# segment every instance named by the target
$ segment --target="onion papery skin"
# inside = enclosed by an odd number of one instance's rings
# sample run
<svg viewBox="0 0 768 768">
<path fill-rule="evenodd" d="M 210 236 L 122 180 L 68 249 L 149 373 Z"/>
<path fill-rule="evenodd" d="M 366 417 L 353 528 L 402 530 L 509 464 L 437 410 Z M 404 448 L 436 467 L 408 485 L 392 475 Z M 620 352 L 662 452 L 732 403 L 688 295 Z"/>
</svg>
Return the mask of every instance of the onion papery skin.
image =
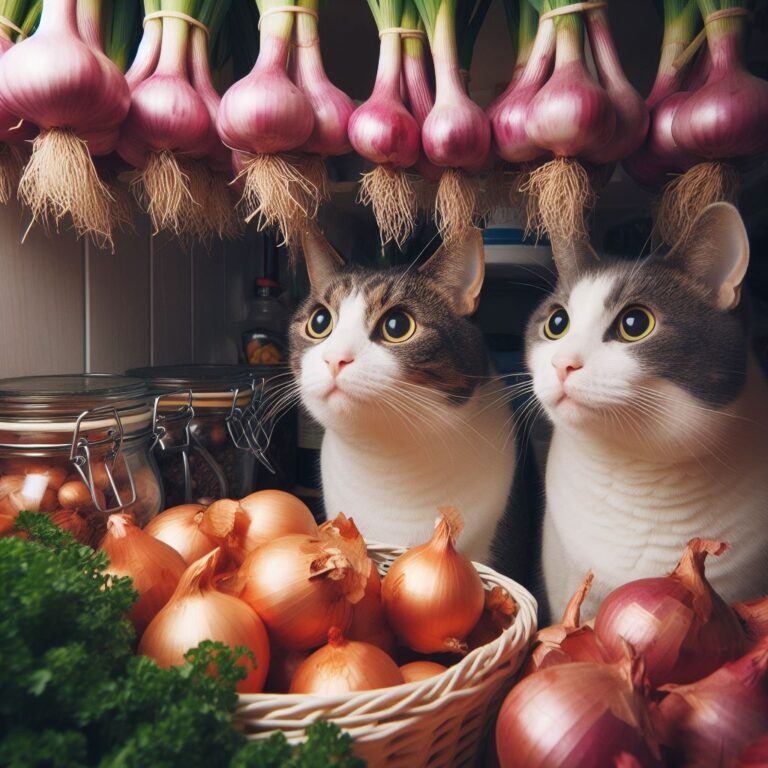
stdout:
<svg viewBox="0 0 768 768">
<path fill-rule="evenodd" d="M 580 662 L 561 665 L 543 670 L 526 678 L 515 686 L 502 705 L 496 727 L 496 746 L 501 768 L 587 768 L 612 765 L 623 753 L 634 758 L 645 768 L 660 765 L 647 704 L 641 683 L 635 681 L 626 662 L 613 665 Z"/>
<path fill-rule="evenodd" d="M 525 676 L 555 665 L 572 662 L 583 662 L 604 663 L 606 658 L 592 628 L 580 623 L 580 608 L 592 585 L 593 575 L 590 571 L 570 600 L 560 623 L 539 630 L 536 635 L 536 643 L 524 671 Z"/>
<path fill-rule="evenodd" d="M 213 128 L 207 107 L 190 82 L 187 69 L 187 55 L 190 31 L 187 22 L 167 17 L 163 22 L 163 41 L 156 71 L 132 89 L 130 111 L 122 127 L 118 151 L 127 162 L 143 167 L 146 154 L 153 152 L 169 152 L 188 155 L 194 158 L 203 157 L 209 149 Z"/>
<path fill-rule="evenodd" d="M 268 673 L 270 657 L 269 639 L 263 624 L 256 613 L 240 599 L 218 592 L 213 584 L 221 553 L 218 548 L 190 566 L 185 572 L 169 602 L 158 614 L 144 633 L 138 648 L 139 653 L 153 658 L 161 667 L 167 668 L 184 664 L 184 655 L 205 640 L 223 642 L 231 647 L 244 646 L 255 655 L 256 667 L 244 659 L 249 675 L 236 686 L 239 693 L 257 693 L 262 690 Z"/>
<path fill-rule="evenodd" d="M 443 673 L 448 669 L 444 665 L 429 661 L 414 661 L 401 666 L 400 671 L 406 684 L 432 678 Z"/>
<path fill-rule="evenodd" d="M 503 159 L 515 163 L 534 160 L 547 153 L 530 139 L 526 128 L 528 108 L 532 100 L 550 76 L 554 60 L 555 46 L 555 34 L 554 25 L 549 19 L 541 23 L 537 32 L 532 53 L 519 79 L 509 91 L 495 105 L 490 116 L 493 131 L 495 152 Z"/>
<path fill-rule="evenodd" d="M 465 640 L 480 618 L 484 605 L 484 591 L 481 579 L 471 562 L 458 553 L 454 545 L 451 525 L 445 517 L 438 522 L 432 538 L 428 543 L 408 550 L 394 561 L 383 581 L 382 596 L 386 620 L 398 639 L 419 653 L 466 650 Z"/>
<path fill-rule="evenodd" d="M 311 105 L 305 94 L 290 80 L 286 72 L 289 44 L 289 40 L 271 32 L 272 24 L 280 24 L 280 13 L 266 18 L 262 27 L 260 52 L 253 69 L 246 77 L 233 84 L 223 96 L 216 125 L 222 141 L 231 149 L 256 154 L 274 154 L 297 149 L 307 142 L 314 128 L 314 117 Z"/>
<path fill-rule="evenodd" d="M 357 640 L 364 641 L 377 646 L 387 653 L 391 653 L 394 646 L 394 634 L 387 624 L 384 612 L 381 595 L 381 577 L 374 566 L 370 573 L 363 598 L 354 606 L 352 620 L 346 635 L 351 640 Z"/>
<path fill-rule="evenodd" d="M 602 85 L 612 103 L 616 118 L 616 126 L 611 140 L 605 145 L 597 147 L 585 155 L 586 159 L 596 164 L 606 164 L 618 161 L 630 155 L 643 144 L 649 127 L 649 113 L 644 101 L 629 82 L 624 74 L 611 34 L 605 8 L 590 10 L 586 15 L 586 23 L 592 52 Z"/>
<path fill-rule="evenodd" d="M 355 109 L 355 105 L 348 95 L 331 83 L 324 68 L 321 53 L 316 20 L 305 14 L 299 14 L 296 23 L 296 33 L 298 44 L 293 50 L 291 63 L 293 81 L 307 98 L 314 116 L 313 133 L 299 150 L 311 154 L 316 154 L 322 157 L 342 155 L 352 150 L 347 131 L 349 121 Z"/>
<path fill-rule="evenodd" d="M 497 586 L 485 592 L 485 606 L 480 619 L 466 640 L 471 650 L 472 649 L 488 644 L 496 639 L 510 626 L 517 613 L 518 606 L 506 589 Z"/>
<path fill-rule="evenodd" d="M 139 636 L 171 598 L 186 568 L 186 563 L 173 548 L 151 536 L 135 525 L 130 515 L 116 514 L 107 519 L 107 531 L 99 546 L 109 557 L 108 572 L 114 576 L 131 578 L 139 597 L 131 609 L 130 618 Z"/>
<path fill-rule="evenodd" d="M 205 507 L 198 504 L 185 504 L 167 509 L 152 519 L 144 529 L 145 532 L 176 550 L 188 565 L 198 560 L 218 547 L 215 539 L 205 534 L 200 528 L 203 518 Z"/>
<path fill-rule="evenodd" d="M 668 694 L 659 707 L 665 743 L 685 765 L 717 768 L 734 765 L 742 749 L 768 732 L 768 639 L 765 639 L 743 657 L 722 667 L 707 677 L 685 686 L 664 686 Z"/>
<path fill-rule="evenodd" d="M 408 168 L 417 162 L 421 148 L 419 124 L 403 104 L 400 90 L 401 74 L 401 47 L 399 35 L 387 34 L 382 37 L 376 81 L 371 97 L 354 112 L 349 121 L 349 138 L 356 152 L 373 163 Z"/>
<path fill-rule="evenodd" d="M 76 132 L 116 128 L 126 116 L 130 101 L 128 86 L 122 74 L 106 56 L 90 48 L 81 40 L 77 29 L 75 0 L 45 0 L 38 28 L 32 36 L 13 45 L 0 60 L 0 102 L 7 111 L 36 125 L 41 129 L 66 128 Z"/>
<path fill-rule="evenodd" d="M 378 647 L 364 642 L 347 640 L 339 629 L 333 629 L 329 632 L 328 643 L 308 657 L 299 667 L 293 677 L 289 693 L 331 696 L 358 691 L 371 690 L 402 684 L 404 680 L 402 673 L 393 660 Z"/>
<path fill-rule="evenodd" d="M 737 603 L 732 606 L 745 629 L 748 638 L 753 641 L 757 641 L 764 637 L 768 637 L 768 596 L 743 603 Z"/>
<path fill-rule="evenodd" d="M 620 659 L 626 641 L 643 657 L 650 682 L 656 686 L 667 683 L 687 683 L 702 678 L 723 664 L 736 658 L 744 651 L 746 640 L 735 612 L 716 594 L 704 577 L 704 560 L 707 553 L 720 554 L 727 548 L 723 543 L 695 539 L 690 542 L 677 568 L 667 577 L 641 579 L 619 587 L 607 596 L 600 607 L 595 622 L 595 632 L 608 660 Z"/>
<path fill-rule="evenodd" d="M 743 67 L 738 37 L 742 32 L 740 23 L 738 32 L 722 34 L 716 23 L 708 27 L 708 43 L 712 64 L 705 83 L 693 92 L 676 113 L 672 127 L 672 133 L 678 145 L 685 150 L 710 160 L 752 157 L 768 150 L 768 82 L 754 76 Z"/>
<path fill-rule="evenodd" d="M 351 623 L 354 603 L 362 598 L 368 573 L 362 574 L 345 557 L 341 563 L 325 548 L 320 540 L 306 535 L 288 535 L 262 545 L 248 556 L 238 571 L 239 596 L 255 610 L 268 628 L 271 638 L 286 650 L 308 650 L 322 645 L 332 627 L 347 629 Z"/>
<path fill-rule="evenodd" d="M 318 535 L 319 529 L 309 508 L 297 497 L 284 491 L 274 490 L 266 490 L 253 493 L 239 501 L 239 508 L 236 514 L 234 531 L 226 544 L 226 551 L 240 565 L 249 554 L 264 544 L 286 535 L 299 534 L 314 537 Z"/>
</svg>

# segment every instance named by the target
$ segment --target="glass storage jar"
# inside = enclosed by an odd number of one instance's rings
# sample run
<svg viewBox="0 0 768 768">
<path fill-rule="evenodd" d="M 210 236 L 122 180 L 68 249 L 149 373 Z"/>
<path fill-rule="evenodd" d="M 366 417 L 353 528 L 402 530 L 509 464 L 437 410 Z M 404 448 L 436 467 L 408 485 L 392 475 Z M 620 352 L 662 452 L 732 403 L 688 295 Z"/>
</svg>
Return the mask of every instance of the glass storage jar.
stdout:
<svg viewBox="0 0 768 768">
<path fill-rule="evenodd" d="M 249 366 L 196 364 L 190 365 L 149 367 L 129 370 L 128 375 L 145 379 L 155 399 L 156 429 L 159 436 L 156 453 L 168 506 L 220 498 L 242 498 L 258 488 L 290 488 L 290 478 L 283 480 L 285 462 L 279 452 L 284 450 L 285 439 L 273 440 L 265 461 L 252 438 L 255 427 L 255 403 L 261 380 L 258 370 Z"/>
<path fill-rule="evenodd" d="M 25 510 L 50 513 L 55 521 L 72 532 L 85 543 L 97 545 L 105 531 L 107 515 L 121 511 L 131 512 L 142 527 L 162 509 L 163 499 L 159 475 L 151 450 L 154 439 L 151 407 L 145 381 L 119 376 L 88 374 L 81 375 L 39 376 L 0 380 L 0 531 L 11 528 L 16 513 Z"/>
</svg>

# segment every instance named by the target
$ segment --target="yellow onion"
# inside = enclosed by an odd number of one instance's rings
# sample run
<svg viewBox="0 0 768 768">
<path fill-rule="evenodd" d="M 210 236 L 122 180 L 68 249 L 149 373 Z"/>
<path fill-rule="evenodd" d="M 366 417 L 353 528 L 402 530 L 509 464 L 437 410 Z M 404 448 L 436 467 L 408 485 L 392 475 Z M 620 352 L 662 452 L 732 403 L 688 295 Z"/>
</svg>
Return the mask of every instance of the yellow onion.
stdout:
<svg viewBox="0 0 768 768">
<path fill-rule="evenodd" d="M 144 529 L 150 535 L 174 548 L 181 556 L 187 564 L 191 564 L 216 548 L 220 539 L 225 538 L 232 529 L 235 511 L 229 504 L 215 503 L 207 508 L 199 504 L 185 504 L 170 508 L 153 518 Z"/>
<path fill-rule="evenodd" d="M 408 683 L 420 681 L 434 677 L 446 671 L 447 667 L 439 663 L 428 661 L 414 661 L 400 667 L 400 671 L 405 682 Z"/>
<path fill-rule="evenodd" d="M 291 683 L 290 693 L 325 695 L 333 695 L 389 687 L 403 683 L 405 679 L 393 659 L 377 647 L 369 643 L 347 640 L 340 629 L 333 627 L 328 631 L 328 644 L 311 654 L 298 668 Z"/>
<path fill-rule="evenodd" d="M 362 599 L 354 605 L 352 621 L 345 634 L 348 639 L 369 642 L 390 654 L 394 646 L 394 636 L 385 619 L 381 595 L 381 578 L 376 568 L 372 565 Z M 341 537 L 352 541 L 356 541 L 365 546 L 364 540 L 352 519 L 346 517 L 342 512 L 336 518 L 323 524 L 320 529 L 322 538 L 331 540 L 335 537 Z"/>
<path fill-rule="evenodd" d="M 112 514 L 107 521 L 107 531 L 99 546 L 109 557 L 108 572 L 113 575 L 130 577 L 139 597 L 129 614 L 139 636 L 170 598 L 177 586 L 186 566 L 180 555 L 170 546 L 153 538 L 137 526 L 129 514 Z"/>
<path fill-rule="evenodd" d="M 747 637 L 751 641 L 756 641 L 764 637 L 768 636 L 768 597 L 761 597 L 761 598 L 741 603 L 735 603 L 732 607 L 741 622 Z"/>
<path fill-rule="evenodd" d="M 485 592 L 485 603 L 483 612 L 480 619 L 470 634 L 467 640 L 469 647 L 473 649 L 489 643 L 496 639 L 511 625 L 517 613 L 518 605 L 506 589 L 498 585 Z"/>
<path fill-rule="evenodd" d="M 51 521 L 60 528 L 72 534 L 76 540 L 84 544 L 91 544 L 92 532 L 88 522 L 77 510 L 60 509 L 51 514 Z"/>
<path fill-rule="evenodd" d="M 3 464 L 3 473 L 11 475 L 20 475 L 24 476 L 33 475 L 44 475 L 47 479 L 47 487 L 56 492 L 65 481 L 68 475 L 68 470 L 63 467 L 51 465 L 49 459 L 38 459 L 16 458 L 7 460 Z"/>
<path fill-rule="evenodd" d="M 472 563 L 455 549 L 455 540 L 461 530 L 462 522 L 458 511 L 452 508 L 441 509 L 431 541 L 409 550 L 394 561 L 383 582 L 382 595 L 385 615 L 390 626 L 400 640 L 417 652 L 466 651 L 467 647 L 465 640 L 480 618 L 484 607 L 484 590 L 482 582 Z"/>
<path fill-rule="evenodd" d="M 349 628 L 354 606 L 363 596 L 372 564 L 364 545 L 341 538 L 328 542 L 315 537 L 293 534 L 262 545 L 248 556 L 238 571 L 239 594 L 261 617 L 275 642 L 290 650 L 306 650 L 322 645 L 332 627 Z"/>
<path fill-rule="evenodd" d="M 85 510 L 95 510 L 95 506 L 90 492 L 88 488 L 82 480 L 72 479 L 64 483 L 58 490 L 58 502 L 62 508 L 68 509 Z M 104 494 L 99 488 L 95 488 L 95 496 L 101 507 L 105 508 L 106 503 Z"/>
<path fill-rule="evenodd" d="M 50 485 L 48 475 L 35 473 L 24 475 L 6 475 L 0 478 L 0 515 L 14 520 L 19 511 L 51 512 L 58 508 L 56 492 Z"/>
<path fill-rule="evenodd" d="M 170 600 L 149 625 L 142 638 L 138 649 L 139 653 L 151 657 L 163 668 L 184 664 L 184 655 L 205 640 L 222 642 L 233 648 L 243 646 L 253 653 L 255 664 L 246 658 L 242 660 L 248 671 L 247 677 L 238 683 L 237 690 L 242 693 L 254 693 L 262 691 L 269 667 L 270 659 L 269 641 L 263 623 L 252 609 L 239 599 L 219 592 L 215 586 L 216 571 L 223 551 L 217 548 L 187 568 Z"/>
<path fill-rule="evenodd" d="M 248 554 L 263 544 L 291 534 L 318 535 L 318 527 L 308 507 L 296 497 L 291 494 L 277 490 L 263 490 L 251 494 L 240 500 L 233 531 L 226 543 L 226 548 L 231 557 L 239 564 L 243 562 Z"/>
</svg>

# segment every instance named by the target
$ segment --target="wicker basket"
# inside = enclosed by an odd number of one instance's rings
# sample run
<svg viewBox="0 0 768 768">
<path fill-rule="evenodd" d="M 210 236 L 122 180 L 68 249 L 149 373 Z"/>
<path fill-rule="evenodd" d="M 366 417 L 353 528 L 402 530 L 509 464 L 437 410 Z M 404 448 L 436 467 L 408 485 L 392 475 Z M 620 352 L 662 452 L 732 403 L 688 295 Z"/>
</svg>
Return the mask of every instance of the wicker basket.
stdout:
<svg viewBox="0 0 768 768">
<path fill-rule="evenodd" d="M 297 742 L 304 737 L 306 727 L 320 719 L 333 721 L 354 737 L 356 754 L 367 761 L 369 767 L 406 768 L 462 766 L 473 765 L 492 726 L 502 699 L 511 686 L 536 629 L 536 601 L 523 587 L 486 567 L 475 564 L 486 587 L 501 586 L 507 589 L 520 606 L 514 622 L 498 639 L 469 653 L 466 657 L 440 675 L 426 680 L 384 689 L 327 697 L 281 694 L 241 694 L 237 717 L 250 738 L 263 738 L 281 729 L 290 741 Z M 369 553 L 382 574 L 403 550 L 369 542 Z"/>
</svg>

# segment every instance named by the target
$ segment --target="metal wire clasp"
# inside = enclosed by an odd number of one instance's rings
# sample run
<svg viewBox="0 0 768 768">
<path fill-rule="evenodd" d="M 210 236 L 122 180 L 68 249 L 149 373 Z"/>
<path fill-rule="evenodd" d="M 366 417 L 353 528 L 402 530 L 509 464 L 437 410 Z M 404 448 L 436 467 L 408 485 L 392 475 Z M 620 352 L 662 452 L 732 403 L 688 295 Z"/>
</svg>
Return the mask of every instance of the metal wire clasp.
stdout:
<svg viewBox="0 0 768 768">
<path fill-rule="evenodd" d="M 124 434 L 122 422 L 116 409 L 110 406 L 103 406 L 83 411 L 76 421 L 70 453 L 70 458 L 77 472 L 86 486 L 96 509 L 103 514 L 112 514 L 132 505 L 137 501 L 137 495 L 134 480 L 122 448 Z M 99 501 L 93 477 L 91 450 L 107 445 L 111 446 L 104 455 L 103 461 L 111 492 L 118 506 L 103 508 Z M 92 441 L 85 435 L 81 435 L 84 421 L 96 420 L 101 414 L 114 417 L 115 426 L 108 429 L 105 437 Z M 122 459 L 130 490 L 130 497 L 127 501 L 122 498 L 115 481 L 114 472 L 118 456 Z"/>
<path fill-rule="evenodd" d="M 225 419 L 229 433 L 233 442 L 237 448 L 251 452 L 262 465 L 272 474 L 277 474 L 266 454 L 271 441 L 271 432 L 267 432 L 262 425 L 259 413 L 264 394 L 265 380 L 262 378 L 259 384 L 253 378 L 250 385 L 251 395 L 248 405 L 242 409 L 238 403 L 242 391 L 240 387 L 234 388 L 232 406 L 228 415 Z"/>
</svg>

